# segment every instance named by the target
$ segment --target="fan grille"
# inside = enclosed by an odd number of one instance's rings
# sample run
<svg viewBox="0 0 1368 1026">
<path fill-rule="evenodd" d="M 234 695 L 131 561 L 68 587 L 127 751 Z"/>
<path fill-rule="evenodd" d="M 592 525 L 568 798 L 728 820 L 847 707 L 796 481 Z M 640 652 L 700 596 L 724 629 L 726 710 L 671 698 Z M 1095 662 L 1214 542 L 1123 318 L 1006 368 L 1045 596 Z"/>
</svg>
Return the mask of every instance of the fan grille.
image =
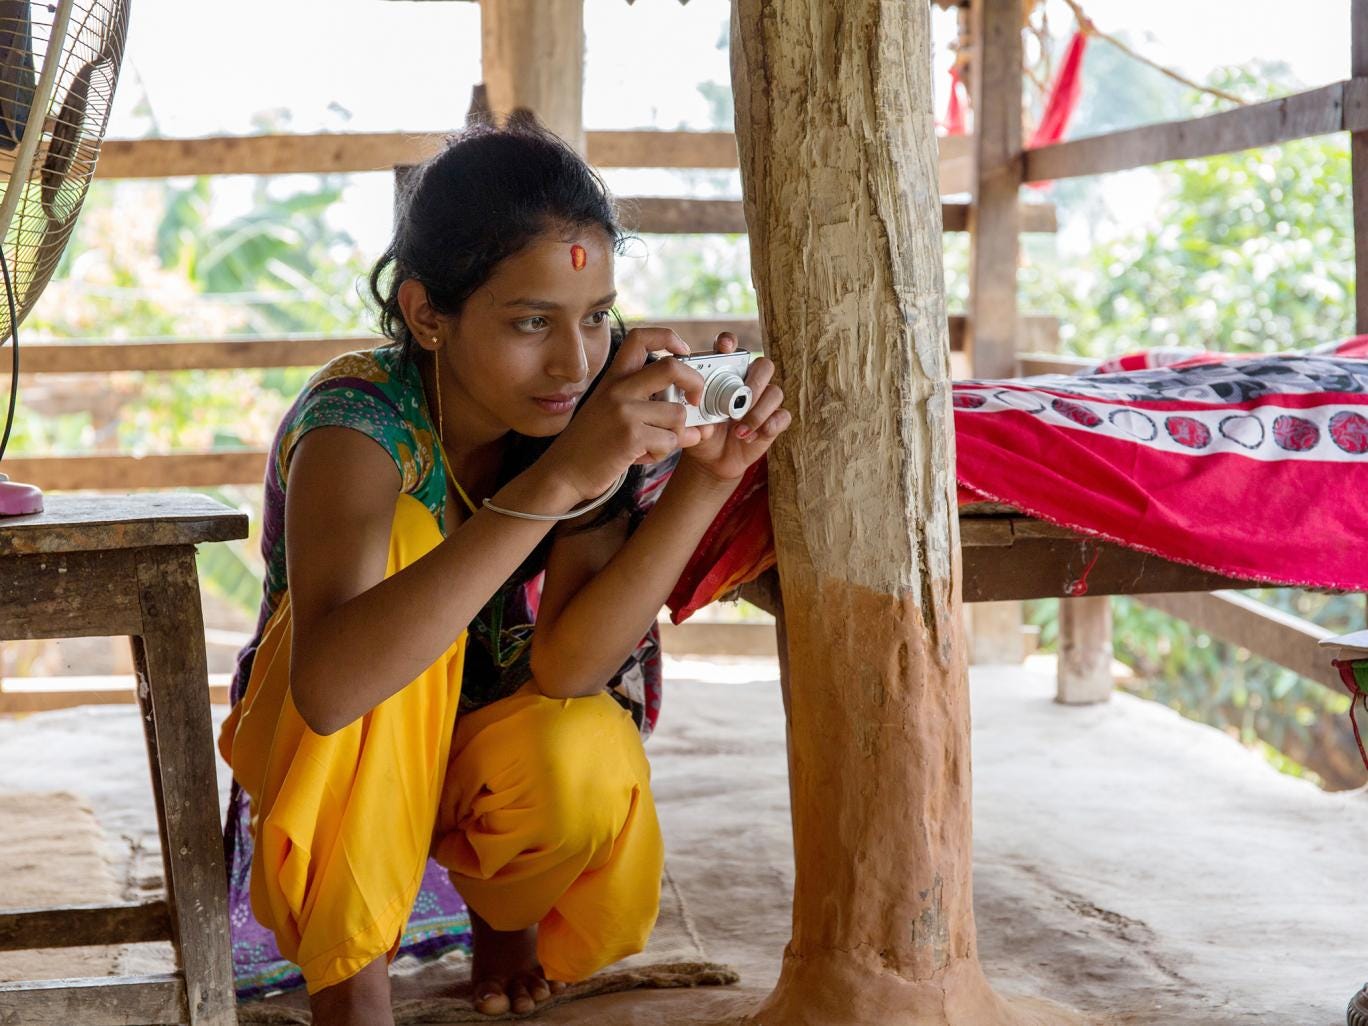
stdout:
<svg viewBox="0 0 1368 1026">
<path fill-rule="evenodd" d="M 94 173 L 100 142 L 107 124 L 126 38 L 128 6 L 124 0 L 74 0 L 65 33 L 55 43 L 51 36 L 57 7 L 20 0 L 0 0 L 0 175 L 6 190 L 23 189 L 3 241 L 14 285 L 19 321 L 28 314 L 57 266 Z M 41 111 L 32 109 L 36 81 L 53 45 L 61 45 L 52 97 Z M 43 119 L 36 153 L 23 182 L 15 179 L 15 161 L 23 134 L 37 115 Z M 9 309 L 0 303 L 0 341 L 12 336 Z"/>
</svg>

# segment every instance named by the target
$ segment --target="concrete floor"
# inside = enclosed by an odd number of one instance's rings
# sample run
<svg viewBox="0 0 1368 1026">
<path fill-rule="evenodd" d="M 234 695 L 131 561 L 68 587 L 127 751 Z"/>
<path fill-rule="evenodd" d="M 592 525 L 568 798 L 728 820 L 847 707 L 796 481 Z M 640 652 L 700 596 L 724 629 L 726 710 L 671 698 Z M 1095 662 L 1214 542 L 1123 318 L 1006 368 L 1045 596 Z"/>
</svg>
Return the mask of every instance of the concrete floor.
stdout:
<svg viewBox="0 0 1368 1026">
<path fill-rule="evenodd" d="M 1025 668 L 980 667 L 973 670 L 976 908 L 982 957 L 989 976 L 1004 991 L 1043 996 L 1085 1011 L 1098 1021 L 1139 1026 L 1342 1026 L 1348 997 L 1368 978 L 1368 793 L 1329 794 L 1279 774 L 1220 732 L 1184 720 L 1166 709 L 1122 695 L 1103 707 L 1067 708 L 1053 704 L 1052 663 L 1037 659 Z M 758 1004 L 773 983 L 788 930 L 792 879 L 782 715 L 773 660 L 671 663 L 661 729 L 649 745 L 671 867 L 710 955 L 742 972 L 741 986 L 716 990 L 619 994 L 565 1006 L 538 1017 L 543 1022 L 687 1026 L 732 1021 Z M 69 789 L 88 798 L 106 832 L 110 859 L 131 895 L 155 881 L 161 867 L 147 840 L 155 836 L 138 727 L 128 709 L 101 707 L 0 720 L 0 791 Z"/>
</svg>

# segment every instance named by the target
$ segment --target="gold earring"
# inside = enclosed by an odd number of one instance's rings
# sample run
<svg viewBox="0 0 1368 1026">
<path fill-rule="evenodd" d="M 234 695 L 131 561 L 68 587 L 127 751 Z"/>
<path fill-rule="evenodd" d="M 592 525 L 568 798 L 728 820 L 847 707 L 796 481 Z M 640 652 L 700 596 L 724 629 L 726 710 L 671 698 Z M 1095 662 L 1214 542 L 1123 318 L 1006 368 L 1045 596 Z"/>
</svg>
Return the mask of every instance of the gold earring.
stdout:
<svg viewBox="0 0 1368 1026">
<path fill-rule="evenodd" d="M 434 375 L 436 386 L 438 424 L 439 444 L 444 447 L 444 421 L 442 409 L 442 397 L 440 367 L 436 350 L 434 350 Z M 438 340 L 434 336 L 434 345 Z"/>
</svg>

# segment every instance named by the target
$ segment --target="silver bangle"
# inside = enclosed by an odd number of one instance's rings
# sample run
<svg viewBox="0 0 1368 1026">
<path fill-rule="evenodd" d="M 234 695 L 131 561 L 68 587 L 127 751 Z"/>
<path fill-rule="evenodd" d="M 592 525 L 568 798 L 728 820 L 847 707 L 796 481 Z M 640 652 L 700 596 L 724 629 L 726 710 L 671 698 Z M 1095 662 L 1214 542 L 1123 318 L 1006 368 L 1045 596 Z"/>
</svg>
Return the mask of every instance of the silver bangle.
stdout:
<svg viewBox="0 0 1368 1026">
<path fill-rule="evenodd" d="M 494 504 L 487 498 L 483 500 L 483 506 L 499 514 L 510 517 L 535 521 L 561 521 L 575 518 L 600 507 L 613 497 L 625 482 L 628 475 L 628 470 L 624 470 L 614 483 L 607 491 L 587 504 L 576 508 L 562 514 L 537 514 L 508 509 Z"/>
</svg>

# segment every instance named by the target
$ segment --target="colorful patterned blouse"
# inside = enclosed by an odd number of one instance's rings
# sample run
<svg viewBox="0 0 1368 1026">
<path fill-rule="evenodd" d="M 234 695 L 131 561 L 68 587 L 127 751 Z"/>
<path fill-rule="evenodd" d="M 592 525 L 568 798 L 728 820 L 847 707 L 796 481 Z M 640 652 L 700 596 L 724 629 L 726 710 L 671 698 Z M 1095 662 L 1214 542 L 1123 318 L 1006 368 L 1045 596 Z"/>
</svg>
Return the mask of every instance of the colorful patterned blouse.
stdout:
<svg viewBox="0 0 1368 1026">
<path fill-rule="evenodd" d="M 266 472 L 262 548 L 265 565 L 264 594 L 254 639 L 240 652 L 231 691 L 232 702 L 242 699 L 263 630 L 287 591 L 284 513 L 289 464 L 298 441 L 314 428 L 340 426 L 357 430 L 375 440 L 391 456 L 400 474 L 403 491 L 422 502 L 445 532 L 447 493 L 443 456 L 428 412 L 418 366 L 402 358 L 399 348 L 387 345 L 338 357 L 313 376 L 285 416 L 274 441 Z M 461 696 L 461 711 L 469 711 L 511 694 L 529 678 L 528 655 L 544 569 L 551 542 L 550 535 L 496 593 L 470 626 Z M 247 795 L 234 783 L 225 826 L 225 845 L 230 871 L 230 910 L 236 983 L 242 1000 L 301 984 L 296 967 L 282 959 L 270 933 L 251 916 L 249 890 L 252 845 Z M 431 861 L 402 942 L 401 952 L 420 958 L 436 957 L 452 947 L 469 945 L 469 924 L 463 903 L 452 889 L 446 874 Z M 655 625 L 608 685 L 609 693 L 631 712 L 644 736 L 649 736 L 659 713 L 661 690 L 659 635 Z M 673 466 L 669 460 L 644 472 L 636 492 L 633 522 L 655 502 Z M 500 484 L 518 472 L 512 463 L 503 467 Z"/>
</svg>

